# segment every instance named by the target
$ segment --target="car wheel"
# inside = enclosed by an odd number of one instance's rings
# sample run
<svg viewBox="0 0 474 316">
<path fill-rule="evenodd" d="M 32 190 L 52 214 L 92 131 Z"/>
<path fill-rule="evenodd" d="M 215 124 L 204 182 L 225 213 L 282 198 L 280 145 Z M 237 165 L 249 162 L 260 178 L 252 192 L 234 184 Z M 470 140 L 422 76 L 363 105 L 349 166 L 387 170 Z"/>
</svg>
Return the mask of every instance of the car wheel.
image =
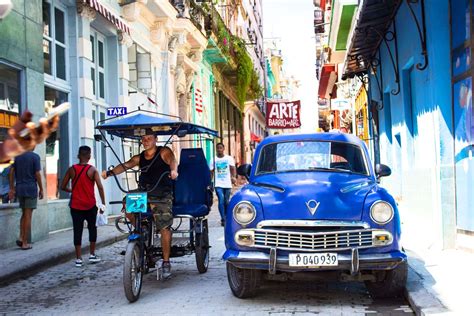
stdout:
<svg viewBox="0 0 474 316">
<path fill-rule="evenodd" d="M 259 287 L 261 279 L 261 270 L 246 269 L 238 268 L 231 264 L 232 263 L 227 262 L 227 273 L 229 285 L 233 294 L 237 297 L 242 299 L 247 298 L 254 297 Z"/>
<path fill-rule="evenodd" d="M 372 281 L 366 281 L 366 285 L 372 297 L 377 298 L 383 298 L 394 297 L 403 295 L 405 288 L 407 280 L 408 269 L 408 265 L 406 261 L 401 263 L 395 268 L 391 270 L 385 272 L 385 277 L 380 281 L 370 282 Z"/>
</svg>

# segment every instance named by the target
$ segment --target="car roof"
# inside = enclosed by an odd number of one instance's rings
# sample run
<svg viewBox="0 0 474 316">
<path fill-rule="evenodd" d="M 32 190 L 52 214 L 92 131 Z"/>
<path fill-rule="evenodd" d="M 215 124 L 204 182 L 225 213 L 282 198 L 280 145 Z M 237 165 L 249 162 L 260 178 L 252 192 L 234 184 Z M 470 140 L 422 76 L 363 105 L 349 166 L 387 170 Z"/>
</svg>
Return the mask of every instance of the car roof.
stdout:
<svg viewBox="0 0 474 316">
<path fill-rule="evenodd" d="M 265 145 L 271 143 L 276 143 L 281 142 L 310 140 L 313 141 L 334 141 L 351 143 L 360 146 L 364 147 L 364 142 L 359 138 L 352 134 L 336 132 L 326 132 L 322 133 L 308 133 L 306 134 L 300 133 L 284 134 L 269 136 L 262 141 L 261 145 Z"/>
</svg>

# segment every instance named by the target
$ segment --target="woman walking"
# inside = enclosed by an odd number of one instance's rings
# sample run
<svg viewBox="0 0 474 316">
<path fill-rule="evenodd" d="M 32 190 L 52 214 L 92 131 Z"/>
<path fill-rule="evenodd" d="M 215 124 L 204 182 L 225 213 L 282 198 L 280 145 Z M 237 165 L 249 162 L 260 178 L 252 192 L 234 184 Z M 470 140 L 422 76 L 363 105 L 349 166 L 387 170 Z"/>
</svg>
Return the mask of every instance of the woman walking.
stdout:
<svg viewBox="0 0 474 316">
<path fill-rule="evenodd" d="M 99 207 L 102 214 L 105 210 L 105 199 L 104 190 L 97 169 L 88 163 L 91 157 L 91 148 L 87 146 L 80 146 L 78 154 L 79 164 L 75 164 L 68 169 L 61 185 L 62 190 L 71 193 L 70 204 L 74 235 L 74 241 L 76 256 L 75 266 L 82 267 L 83 263 L 81 252 L 81 245 L 84 220 L 87 221 L 87 225 L 89 232 L 90 250 L 89 263 L 98 263 L 100 259 L 95 252 L 95 246 L 97 235 L 96 219 L 98 210 L 94 192 L 94 186 L 96 183 L 100 196 L 102 202 Z M 68 186 L 71 179 L 71 187 Z"/>
</svg>

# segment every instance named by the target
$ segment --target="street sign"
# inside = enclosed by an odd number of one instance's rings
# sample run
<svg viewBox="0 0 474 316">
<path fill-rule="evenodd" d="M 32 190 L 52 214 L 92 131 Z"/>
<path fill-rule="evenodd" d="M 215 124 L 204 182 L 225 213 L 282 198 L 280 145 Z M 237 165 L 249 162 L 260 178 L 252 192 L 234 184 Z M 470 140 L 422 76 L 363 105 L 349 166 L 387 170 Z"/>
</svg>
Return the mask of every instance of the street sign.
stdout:
<svg viewBox="0 0 474 316">
<path fill-rule="evenodd" d="M 267 120 L 266 124 L 268 128 L 282 129 L 295 128 L 301 127 L 300 114 L 301 105 L 299 100 L 296 101 L 283 101 L 275 102 L 267 101 Z"/>
<path fill-rule="evenodd" d="M 126 115 L 127 113 L 127 108 L 125 107 L 110 107 L 108 108 L 107 109 L 107 115 L 110 116 L 119 116 Z"/>
</svg>

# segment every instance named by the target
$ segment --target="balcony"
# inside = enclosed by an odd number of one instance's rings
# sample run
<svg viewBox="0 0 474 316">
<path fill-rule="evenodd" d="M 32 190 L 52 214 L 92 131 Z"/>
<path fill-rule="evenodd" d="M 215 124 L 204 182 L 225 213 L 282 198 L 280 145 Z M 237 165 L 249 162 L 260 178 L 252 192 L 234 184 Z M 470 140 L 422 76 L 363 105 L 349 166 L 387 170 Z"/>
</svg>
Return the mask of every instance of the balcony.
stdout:
<svg viewBox="0 0 474 316">
<path fill-rule="evenodd" d="M 190 20 L 193 24 L 201 33 L 205 34 L 206 25 L 207 13 L 201 5 L 197 4 L 195 0 L 168 0 L 178 12 L 178 17 L 182 18 L 186 18 Z"/>
</svg>

